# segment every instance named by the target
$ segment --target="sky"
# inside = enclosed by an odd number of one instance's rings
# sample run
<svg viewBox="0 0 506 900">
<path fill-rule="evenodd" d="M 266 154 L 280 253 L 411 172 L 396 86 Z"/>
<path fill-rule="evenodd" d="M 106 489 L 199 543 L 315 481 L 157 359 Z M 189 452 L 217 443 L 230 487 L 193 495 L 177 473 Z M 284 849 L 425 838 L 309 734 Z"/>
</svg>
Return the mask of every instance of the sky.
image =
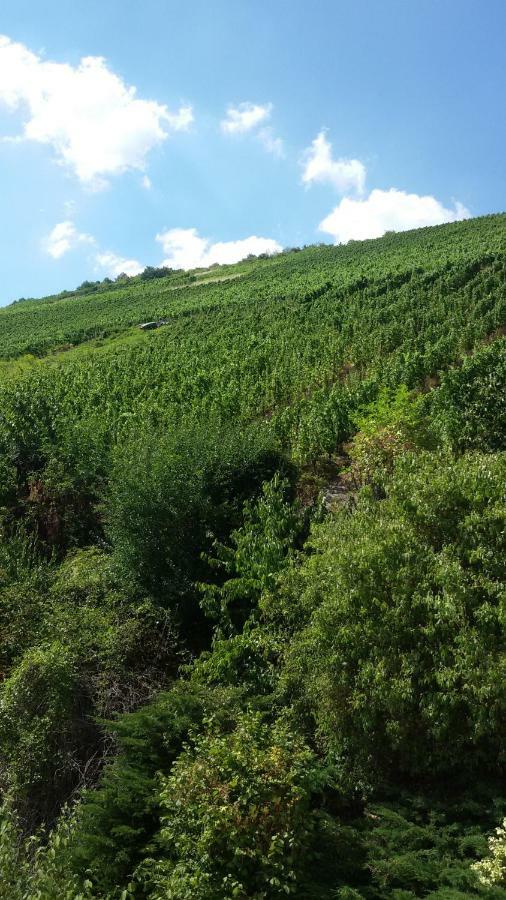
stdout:
<svg viewBox="0 0 506 900">
<path fill-rule="evenodd" d="M 505 146 L 506 2 L 499 0 L 231 0 L 3 0 L 0 9 L 0 306 L 20 297 L 47 295 L 92 280 L 139 272 L 147 265 L 189 268 L 239 260 L 249 253 L 276 253 L 283 247 L 322 242 L 335 243 L 506 210 Z"/>
</svg>

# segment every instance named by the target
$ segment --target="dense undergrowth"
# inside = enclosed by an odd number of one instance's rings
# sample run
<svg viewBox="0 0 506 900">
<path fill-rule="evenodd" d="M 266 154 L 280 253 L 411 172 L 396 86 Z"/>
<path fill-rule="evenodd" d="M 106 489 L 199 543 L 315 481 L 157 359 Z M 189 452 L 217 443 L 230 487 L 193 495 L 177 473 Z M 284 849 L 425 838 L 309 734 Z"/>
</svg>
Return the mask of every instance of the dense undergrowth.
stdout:
<svg viewBox="0 0 506 900">
<path fill-rule="evenodd" d="M 495 830 L 505 817 L 506 617 L 505 571 L 506 297 L 506 216 L 495 216 L 338 247 L 316 247 L 213 271 L 213 280 L 177 274 L 15 304 L 0 312 L 0 668 L 0 784 L 3 800 L 0 828 L 0 897 L 16 900 L 115 898 L 222 900 L 229 898 L 415 898 L 506 897 L 506 840 Z M 169 323 L 154 332 L 136 333 L 131 326 L 163 316 Z"/>
</svg>

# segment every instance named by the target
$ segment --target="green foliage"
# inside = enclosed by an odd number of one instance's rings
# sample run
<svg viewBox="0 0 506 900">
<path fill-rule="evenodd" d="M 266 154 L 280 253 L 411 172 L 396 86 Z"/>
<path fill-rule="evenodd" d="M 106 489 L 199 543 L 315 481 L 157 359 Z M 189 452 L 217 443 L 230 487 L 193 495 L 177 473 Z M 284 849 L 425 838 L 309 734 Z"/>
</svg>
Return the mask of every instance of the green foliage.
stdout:
<svg viewBox="0 0 506 900">
<path fill-rule="evenodd" d="M 138 581 L 181 619 L 189 631 L 199 620 L 194 584 L 207 570 L 201 560 L 201 554 L 209 545 L 210 531 L 225 537 L 238 518 L 241 501 L 260 487 L 261 482 L 281 463 L 279 455 L 270 450 L 262 434 L 251 429 L 223 434 L 219 426 L 207 422 L 205 426 L 191 424 L 175 429 L 173 433 L 163 438 L 156 434 L 149 440 L 146 435 L 128 442 L 118 453 L 111 481 L 110 499 L 108 505 L 108 532 L 116 554 L 127 572 L 134 574 Z"/>
<path fill-rule="evenodd" d="M 407 457 L 386 489 L 386 499 L 376 503 L 365 491 L 353 515 L 342 514 L 316 528 L 310 543 L 312 552 L 288 588 L 311 613 L 311 619 L 287 653 L 286 688 L 296 692 L 302 718 L 310 716 L 325 743 L 345 754 L 349 765 L 358 766 L 370 779 L 375 769 L 387 774 L 436 777 L 444 773 L 465 779 L 482 766 L 502 767 L 506 702 L 504 687 L 505 644 L 504 605 L 504 457 L 466 456 L 457 461 L 429 454 Z"/>
<path fill-rule="evenodd" d="M 93 743 L 93 728 L 88 719 L 89 711 L 88 701 L 78 680 L 75 662 L 68 650 L 56 642 L 46 647 L 40 647 L 29 650 L 3 683 L 0 695 L 0 740 L 2 764 L 7 791 L 13 794 L 24 811 L 35 810 L 46 819 L 53 816 L 75 779 L 75 771 L 82 762 L 82 751 L 88 752 Z"/>
<path fill-rule="evenodd" d="M 504 579 L 505 214 L 335 247 L 320 245 L 191 274 L 147 268 L 142 275 L 90 283 L 41 301 L 27 300 L 0 311 L 0 786 L 8 799 L 0 829 L 0 895 L 15 900 L 223 897 L 383 898 L 504 896 L 504 887 L 483 879 L 502 865 L 502 835 L 485 862 L 486 835 L 505 812 L 497 783 L 504 777 L 505 667 Z M 480 813 L 467 816 L 453 809 L 466 784 Z M 424 802 L 403 796 L 405 785 L 426 793 Z M 164 326 L 146 333 L 134 326 L 154 319 Z M 71 816 L 61 810 L 78 796 L 82 797 Z"/>
<path fill-rule="evenodd" d="M 27 536 L 23 528 L 16 528 L 8 537 L 2 533 L 0 543 L 0 627 L 2 635 L 0 646 L 0 668 L 4 674 L 23 651 L 33 645 L 36 639 L 41 618 L 43 617 L 47 591 L 52 575 L 52 567 L 47 561 L 40 559 L 34 539 Z"/>
<path fill-rule="evenodd" d="M 204 651 L 192 665 L 191 670 L 192 682 L 213 686 L 240 686 L 252 701 L 260 704 L 269 703 L 279 676 L 277 663 L 282 650 L 282 644 L 277 635 L 264 627 L 247 625 L 243 632 L 228 638 L 215 638 L 211 651 Z"/>
<path fill-rule="evenodd" d="M 440 387 L 429 399 L 429 407 L 435 427 L 440 433 L 443 441 L 457 452 L 475 449 L 491 452 L 505 449 L 506 419 L 506 339 L 500 339 L 465 359 L 461 368 L 452 369 L 444 375 Z"/>
<path fill-rule="evenodd" d="M 381 805 L 371 805 L 366 809 L 365 822 L 358 825 L 365 852 L 363 875 L 358 874 L 359 897 L 380 900 L 423 897 L 457 900 L 472 897 L 504 898 L 506 890 L 486 888 L 477 878 L 474 860 L 482 854 L 486 846 L 483 824 L 476 815 L 477 811 L 483 814 L 485 808 L 474 808 L 474 816 L 464 802 L 459 809 L 449 800 L 444 804 L 434 798 L 402 796 L 395 802 L 388 801 Z"/>
<path fill-rule="evenodd" d="M 157 841 L 162 850 L 162 858 L 155 862 L 147 861 L 138 869 L 137 877 L 148 886 L 147 893 L 152 900 L 167 898 L 202 900 L 221 898 L 270 898 L 300 895 L 301 882 L 318 881 L 316 846 L 334 843 L 334 853 L 338 848 L 338 826 L 313 808 L 312 795 L 320 791 L 326 775 L 315 756 L 298 737 L 280 725 L 263 724 L 259 716 L 243 716 L 230 734 L 216 733 L 212 721 L 208 722 L 205 735 L 198 738 L 177 760 L 161 787 L 162 825 Z"/>
<path fill-rule="evenodd" d="M 299 510 L 287 501 L 290 486 L 288 481 L 276 474 L 271 482 L 264 482 L 261 498 L 254 501 L 246 501 L 243 511 L 243 524 L 230 535 L 231 547 L 215 541 L 212 548 L 214 556 L 206 557 L 212 568 L 224 573 L 225 579 L 221 585 L 201 584 L 203 597 L 202 605 L 205 611 L 219 622 L 220 631 L 227 632 L 243 627 L 246 620 L 256 608 L 262 594 L 274 588 L 277 574 L 284 565 L 302 532 L 303 524 Z"/>
<path fill-rule="evenodd" d="M 153 691 L 167 684 L 179 664 L 177 637 L 167 614 L 149 598 L 139 591 L 115 564 L 110 554 L 92 548 L 69 555 L 56 572 L 48 594 L 51 602 L 39 627 L 40 640 L 48 641 L 55 636 L 74 651 L 81 678 L 93 700 L 94 715 L 105 717 L 120 711 L 128 710 L 150 697 Z"/>
<path fill-rule="evenodd" d="M 96 897 L 91 882 L 86 878 L 81 879 L 73 874 L 69 862 L 69 852 L 74 838 L 76 818 L 64 811 L 56 827 L 45 836 L 41 835 L 24 838 L 14 815 L 8 805 L 4 805 L 0 810 L 0 896 L 6 900 L 79 900 Z"/>
<path fill-rule="evenodd" d="M 430 426 L 423 412 L 424 399 L 408 391 L 405 385 L 401 385 L 396 391 L 385 387 L 380 390 L 378 397 L 364 408 L 359 409 L 355 419 L 359 430 L 348 447 L 351 481 L 356 486 L 371 484 L 377 489 L 381 487 L 385 479 L 392 473 L 396 459 L 403 456 L 408 450 L 431 447 L 435 442 L 430 432 Z"/>
<path fill-rule="evenodd" d="M 125 571 L 134 574 L 142 586 L 160 598 L 167 607 L 181 614 L 181 603 L 187 607 L 191 600 L 192 586 L 195 575 L 195 559 L 205 542 L 206 522 L 210 514 L 198 444 L 185 440 L 179 434 L 163 439 L 145 441 L 145 435 L 128 443 L 118 454 L 111 480 L 111 487 L 107 513 L 109 538 Z"/>
<path fill-rule="evenodd" d="M 163 611 L 136 591 L 118 571 L 109 555 L 94 548 L 69 555 L 60 567 L 46 570 L 43 583 L 38 585 L 32 575 L 32 591 L 24 594 L 16 583 L 2 590 L 3 613 L 15 627 L 16 642 L 6 646 L 4 652 L 11 651 L 11 667 L 0 692 L 0 727 L 2 767 L 4 782 L 25 819 L 52 821 L 63 799 L 68 798 L 76 787 L 84 785 L 96 775 L 103 749 L 103 736 L 94 719 L 132 708 L 146 699 L 173 676 L 179 661 L 176 640 Z M 34 600 L 36 587 L 39 593 L 36 607 Z M 23 602 L 17 611 L 14 604 Z"/>
<path fill-rule="evenodd" d="M 175 271 L 166 266 L 156 267 L 151 266 L 147 266 L 143 271 L 140 276 L 142 281 L 150 281 L 154 279 L 167 277 Z"/>
<path fill-rule="evenodd" d="M 85 794 L 81 810 L 78 837 L 74 847 L 74 864 L 79 871 L 89 870 L 102 890 L 112 890 L 116 884 L 126 883 L 144 854 L 159 826 L 160 806 L 158 773 L 168 773 L 173 762 L 181 751 L 190 731 L 200 725 L 205 715 L 213 714 L 226 723 L 237 708 L 239 697 L 234 690 L 210 690 L 205 687 L 182 682 L 171 691 L 162 693 L 135 712 L 123 716 L 108 725 L 118 747 L 117 754 L 105 769 L 99 788 Z"/>
</svg>

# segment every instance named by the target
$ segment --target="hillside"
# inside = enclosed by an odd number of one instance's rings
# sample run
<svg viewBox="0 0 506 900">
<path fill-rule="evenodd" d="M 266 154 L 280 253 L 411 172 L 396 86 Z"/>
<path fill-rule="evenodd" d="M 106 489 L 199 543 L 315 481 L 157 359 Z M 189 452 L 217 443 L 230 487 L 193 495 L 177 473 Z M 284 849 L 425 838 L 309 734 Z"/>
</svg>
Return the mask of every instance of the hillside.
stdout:
<svg viewBox="0 0 506 900">
<path fill-rule="evenodd" d="M 377 285 L 378 293 L 384 293 L 418 276 L 447 277 L 451 283 L 451 274 L 474 264 L 493 267 L 504 254 L 504 214 L 459 223 L 406 233 L 388 235 L 379 240 L 356 242 L 337 247 L 326 245 L 306 248 L 301 252 L 244 262 L 234 266 L 222 266 L 208 272 L 174 273 L 166 278 L 143 282 L 138 277 L 114 284 L 104 284 L 87 293 L 85 289 L 39 300 L 25 300 L 0 309 L 0 359 L 13 358 L 25 353 L 42 355 L 62 344 L 79 344 L 92 338 L 102 338 L 123 332 L 140 322 L 169 316 L 177 319 L 191 312 L 197 314 L 233 303 L 264 302 L 281 299 L 300 300 L 316 290 L 342 291 L 344 296 Z M 420 291 L 426 290 L 430 283 L 422 281 Z M 415 280 L 411 293 L 419 287 Z M 383 292 L 379 285 L 385 279 Z"/>
<path fill-rule="evenodd" d="M 0 310 L 0 625 L 0 784 L 5 800 L 0 845 L 0 896 L 16 898 L 269 898 L 506 897 L 503 868 L 487 876 L 487 837 L 505 816 L 505 664 L 506 213 L 337 247 L 317 246 L 213 269 L 98 284 L 38 300 L 22 300 Z M 138 324 L 155 320 L 166 324 L 145 332 Z"/>
</svg>

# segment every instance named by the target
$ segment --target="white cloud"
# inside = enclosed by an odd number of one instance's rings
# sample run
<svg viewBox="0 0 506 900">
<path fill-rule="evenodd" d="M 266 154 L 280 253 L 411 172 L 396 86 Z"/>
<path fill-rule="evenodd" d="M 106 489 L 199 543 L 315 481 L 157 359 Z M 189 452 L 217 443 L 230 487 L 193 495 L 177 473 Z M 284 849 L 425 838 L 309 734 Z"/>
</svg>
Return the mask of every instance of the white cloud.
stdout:
<svg viewBox="0 0 506 900">
<path fill-rule="evenodd" d="M 91 235 L 79 232 L 72 220 L 66 220 L 56 225 L 44 241 L 44 245 L 48 254 L 55 259 L 59 259 L 69 251 L 83 244 L 93 247 L 93 253 L 90 258 L 90 262 L 94 263 L 97 269 L 112 277 L 116 276 L 124 272 L 128 275 L 135 275 L 142 271 L 144 267 L 136 260 L 122 257 L 110 251 L 102 251 L 98 248 L 96 239 Z"/>
<path fill-rule="evenodd" d="M 186 229 L 180 228 L 174 228 L 156 235 L 156 241 L 160 243 L 167 258 L 162 263 L 173 268 L 180 268 L 184 269 L 195 268 L 207 264 L 203 261 L 210 241 L 199 236 L 195 228 Z"/>
<path fill-rule="evenodd" d="M 188 105 L 181 106 L 177 112 L 175 113 L 170 112 L 165 106 L 162 107 L 164 111 L 163 118 L 174 131 L 187 131 L 194 120 L 193 107 L 187 104 Z M 153 101 L 141 101 L 144 102 L 155 102 Z"/>
<path fill-rule="evenodd" d="M 22 44 L 12 42 L 8 37 L 0 35 L 0 100 L 12 111 L 20 108 L 24 116 L 23 134 L 17 137 L 50 145 L 55 152 L 58 160 L 71 168 L 81 181 L 93 187 L 103 186 L 105 177 L 132 169 L 144 169 L 147 155 L 151 149 L 165 140 L 169 131 L 186 130 L 194 118 L 191 107 L 183 106 L 175 113 L 156 101 L 138 99 L 135 87 L 129 86 L 109 68 L 102 57 L 84 57 L 77 66 L 45 61 Z"/>
<path fill-rule="evenodd" d="M 73 222 L 69 220 L 56 224 L 45 240 L 45 247 L 48 254 L 55 259 L 59 259 L 70 250 L 82 243 L 95 244 L 94 238 L 90 235 L 78 232 Z"/>
<path fill-rule="evenodd" d="M 267 152 L 280 159 L 284 157 L 284 147 L 282 139 L 275 135 L 271 126 L 266 125 L 258 130 L 258 126 L 265 122 L 270 118 L 273 107 L 271 103 L 263 105 L 244 102 L 235 107 L 229 105 L 225 118 L 220 122 L 223 133 L 231 135 L 238 135 L 252 132 Z"/>
<path fill-rule="evenodd" d="M 356 159 L 332 159 L 332 145 L 327 141 L 324 131 L 321 131 L 314 140 L 304 155 L 304 168 L 302 179 L 304 184 L 309 185 L 314 182 L 321 183 L 330 183 L 341 193 L 352 191 L 362 194 L 364 190 L 366 173 L 366 169 L 363 163 Z"/>
<path fill-rule="evenodd" d="M 122 257 L 110 251 L 97 253 L 95 257 L 96 266 L 103 271 L 110 277 L 116 277 L 123 273 L 130 276 L 136 275 L 143 271 L 144 267 L 136 260 Z"/>
<path fill-rule="evenodd" d="M 152 183 L 150 178 L 146 175 L 144 175 L 141 180 L 141 184 L 144 189 L 149 190 L 152 188 Z"/>
<path fill-rule="evenodd" d="M 282 139 L 274 135 L 272 130 L 269 126 L 260 130 L 257 136 L 263 146 L 267 152 L 280 159 L 284 157 L 284 147 Z"/>
<path fill-rule="evenodd" d="M 378 189 L 373 190 L 366 199 L 361 200 L 349 198 L 343 198 L 338 205 L 319 225 L 319 230 L 331 234 L 336 243 L 344 243 L 352 239 L 360 240 L 379 237 L 389 230 L 399 231 L 456 221 L 469 217 L 470 213 L 461 203 L 455 202 L 454 209 L 446 208 L 435 197 L 428 195 L 422 196 L 392 188 L 386 191 Z"/>
<path fill-rule="evenodd" d="M 269 118 L 272 110 L 272 104 L 270 103 L 263 105 L 245 102 L 240 104 L 236 107 L 230 105 L 227 109 L 225 119 L 222 120 L 221 125 L 222 131 L 228 134 L 236 134 L 245 133 L 250 131 Z"/>
<path fill-rule="evenodd" d="M 250 254 L 257 255 L 261 253 L 273 254 L 281 251 L 282 247 L 275 240 L 253 236 L 240 240 L 234 241 L 213 243 L 208 239 L 200 237 L 195 228 L 185 229 L 179 228 L 168 230 L 157 235 L 156 239 L 161 245 L 166 256 L 162 264 L 172 268 L 187 269 L 206 267 L 215 263 L 222 264 L 230 264 L 238 262 Z"/>
</svg>

